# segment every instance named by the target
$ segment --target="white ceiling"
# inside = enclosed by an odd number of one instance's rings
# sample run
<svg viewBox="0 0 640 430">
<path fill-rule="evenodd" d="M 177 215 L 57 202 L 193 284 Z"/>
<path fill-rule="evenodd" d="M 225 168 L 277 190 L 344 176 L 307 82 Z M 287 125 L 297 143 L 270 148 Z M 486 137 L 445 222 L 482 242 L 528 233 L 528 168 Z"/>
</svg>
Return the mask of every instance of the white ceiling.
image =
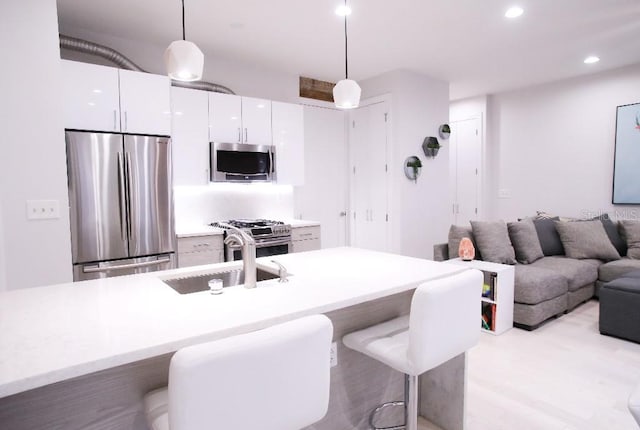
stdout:
<svg viewBox="0 0 640 430">
<path fill-rule="evenodd" d="M 451 99 L 501 91 L 640 63 L 640 0 L 349 0 L 353 13 L 349 18 L 349 76 L 359 81 L 394 69 L 408 69 L 451 82 Z M 335 82 L 344 76 L 343 20 L 333 12 L 341 0 L 185 0 L 187 39 L 197 43 L 205 54 L 252 62 L 271 69 Z M 181 38 L 181 0 L 58 0 L 61 28 L 78 28 L 158 45 L 168 45 L 172 40 Z M 516 3 L 525 9 L 524 15 L 516 20 L 504 19 L 504 10 Z M 593 65 L 582 64 L 586 55 L 598 55 L 603 61 Z"/>
</svg>

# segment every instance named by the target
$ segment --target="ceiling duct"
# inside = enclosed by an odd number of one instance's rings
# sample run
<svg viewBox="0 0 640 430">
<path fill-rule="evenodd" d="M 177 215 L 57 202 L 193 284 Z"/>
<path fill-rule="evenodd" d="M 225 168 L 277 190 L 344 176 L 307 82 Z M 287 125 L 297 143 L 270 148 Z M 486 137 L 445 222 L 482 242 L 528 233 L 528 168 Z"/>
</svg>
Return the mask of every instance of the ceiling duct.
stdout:
<svg viewBox="0 0 640 430">
<path fill-rule="evenodd" d="M 146 72 L 132 61 L 122 54 L 111 48 L 92 42 L 60 34 L 60 47 L 62 48 L 100 57 L 105 59 L 113 63 L 123 69 L 141 72 Z M 172 80 L 172 85 L 174 86 L 228 94 L 235 94 L 232 90 L 224 86 L 218 84 L 202 81 L 185 82 Z"/>
</svg>

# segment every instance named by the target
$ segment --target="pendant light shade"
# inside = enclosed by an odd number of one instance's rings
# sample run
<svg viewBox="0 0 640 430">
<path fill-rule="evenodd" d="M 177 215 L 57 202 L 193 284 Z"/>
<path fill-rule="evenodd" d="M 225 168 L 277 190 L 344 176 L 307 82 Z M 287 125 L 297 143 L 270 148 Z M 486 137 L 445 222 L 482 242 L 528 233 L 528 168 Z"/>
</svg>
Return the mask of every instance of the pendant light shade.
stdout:
<svg viewBox="0 0 640 430">
<path fill-rule="evenodd" d="M 202 78 L 204 63 L 204 56 L 201 50 L 192 42 L 186 40 L 185 33 L 185 17 L 184 0 L 182 0 L 182 40 L 177 40 L 172 42 L 164 53 L 164 60 L 168 76 L 173 80 L 184 81 L 196 81 Z"/>
<path fill-rule="evenodd" d="M 180 81 L 193 81 L 200 80 L 202 76 L 204 64 L 204 56 L 201 50 L 192 42 L 184 40 L 176 40 L 171 43 L 164 53 L 164 59 L 168 76 L 172 79 Z"/>
<path fill-rule="evenodd" d="M 361 93 L 361 89 L 356 81 L 349 79 L 348 74 L 348 48 L 347 25 L 347 17 L 348 13 L 344 13 L 344 20 L 345 52 L 345 79 L 339 81 L 333 88 L 333 95 L 335 106 L 341 109 L 350 109 L 357 108 L 359 105 Z M 348 9 L 346 0 L 344 0 L 344 11 Z"/>
<path fill-rule="evenodd" d="M 358 107 L 362 90 L 355 80 L 347 79 L 342 79 L 333 87 L 333 96 L 336 107 L 343 109 L 350 109 Z"/>
</svg>

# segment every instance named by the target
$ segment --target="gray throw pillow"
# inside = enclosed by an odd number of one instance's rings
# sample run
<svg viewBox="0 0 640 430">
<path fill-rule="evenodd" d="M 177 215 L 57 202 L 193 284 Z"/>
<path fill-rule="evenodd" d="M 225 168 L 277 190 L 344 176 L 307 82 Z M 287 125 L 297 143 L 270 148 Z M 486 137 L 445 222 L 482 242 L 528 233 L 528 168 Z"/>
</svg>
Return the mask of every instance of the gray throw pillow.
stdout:
<svg viewBox="0 0 640 430">
<path fill-rule="evenodd" d="M 465 237 L 469 238 L 472 242 L 476 251 L 475 255 L 475 259 L 481 259 L 478 250 L 471 227 L 467 226 L 463 226 L 451 225 L 449 232 L 448 239 L 448 245 L 449 257 L 450 259 L 457 258 L 459 253 L 458 250 L 460 241 Z"/>
<path fill-rule="evenodd" d="M 473 235 L 484 261 L 505 264 L 516 264 L 515 253 L 509 237 L 507 226 L 503 221 L 490 222 L 478 221 L 471 221 Z"/>
<path fill-rule="evenodd" d="M 529 264 L 534 262 L 544 256 L 533 220 L 529 218 L 516 222 L 511 222 L 507 224 L 509 236 L 512 244 L 514 248 L 517 261 L 523 264 Z"/>
<path fill-rule="evenodd" d="M 556 221 L 555 226 L 563 245 L 567 257 L 577 259 L 597 259 L 608 261 L 620 259 L 620 255 L 611 242 L 607 234 L 601 221 L 597 220 L 585 221 L 568 222 Z"/>
<path fill-rule="evenodd" d="M 534 223 L 543 252 L 545 256 L 563 255 L 565 254 L 562 243 L 555 227 L 555 223 L 554 219 L 534 219 Z M 557 221 L 559 218 L 555 218 Z"/>
<path fill-rule="evenodd" d="M 636 220 L 621 220 L 619 224 L 620 231 L 628 247 L 627 254 L 628 257 L 634 259 L 640 259 L 640 221 Z"/>
</svg>

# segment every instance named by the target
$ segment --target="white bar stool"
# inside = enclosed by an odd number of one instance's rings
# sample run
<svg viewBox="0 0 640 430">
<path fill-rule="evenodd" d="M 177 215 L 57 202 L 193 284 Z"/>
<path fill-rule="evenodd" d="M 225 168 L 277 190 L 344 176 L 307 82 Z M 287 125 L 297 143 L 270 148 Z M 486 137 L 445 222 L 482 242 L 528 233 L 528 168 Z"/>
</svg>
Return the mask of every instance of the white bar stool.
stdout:
<svg viewBox="0 0 640 430">
<path fill-rule="evenodd" d="M 640 384 L 638 384 L 633 391 L 630 396 L 628 400 L 628 406 L 629 410 L 637 423 L 640 427 Z"/>
<path fill-rule="evenodd" d="M 298 430 L 322 419 L 328 410 L 330 382 L 330 347 L 333 331 L 332 322 L 325 315 L 314 315 L 253 332 L 181 349 L 171 358 L 168 387 L 150 392 L 144 397 L 144 405 L 149 427 L 154 430 L 209 430 L 213 429 L 262 430 Z"/>
<path fill-rule="evenodd" d="M 351 333 L 343 337 L 344 345 L 371 357 L 405 374 L 405 401 L 388 402 L 373 410 L 370 416 L 370 425 L 372 429 L 399 429 L 416 430 L 418 411 L 418 376 L 432 369 L 464 352 L 478 342 L 480 334 L 480 305 L 483 276 L 479 270 L 472 269 L 453 276 L 423 283 L 416 290 L 412 298 L 410 315 L 402 316 L 362 330 Z M 391 427 L 380 428 L 375 425 L 376 415 L 387 406 L 401 406 L 405 407 L 405 424 Z"/>
</svg>

